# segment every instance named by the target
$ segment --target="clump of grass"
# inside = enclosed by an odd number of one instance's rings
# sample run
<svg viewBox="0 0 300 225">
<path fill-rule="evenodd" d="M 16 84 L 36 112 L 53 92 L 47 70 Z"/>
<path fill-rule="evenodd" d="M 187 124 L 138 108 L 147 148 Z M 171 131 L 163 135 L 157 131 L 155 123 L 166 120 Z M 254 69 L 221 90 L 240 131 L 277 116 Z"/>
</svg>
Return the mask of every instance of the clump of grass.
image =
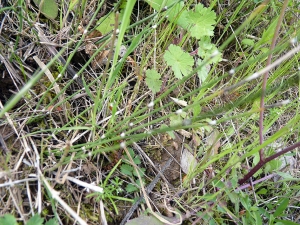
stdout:
<svg viewBox="0 0 300 225">
<path fill-rule="evenodd" d="M 254 224 L 288 222 L 295 221 L 297 203 L 290 196 L 297 196 L 297 167 L 282 166 L 286 160 L 297 160 L 297 154 L 292 151 L 298 147 L 298 67 L 298 23 L 288 26 L 296 10 L 291 5 L 268 1 L 257 4 L 253 1 L 244 1 L 230 5 L 224 1 L 213 1 L 203 12 L 217 11 L 216 26 L 212 37 L 199 38 L 193 27 L 185 26 L 181 20 L 187 11 L 204 7 L 190 1 L 181 8 L 184 3 L 173 1 L 168 7 L 176 12 L 175 16 L 162 6 L 153 10 L 148 4 L 134 1 L 120 2 L 113 6 L 103 0 L 97 3 L 85 1 L 80 5 L 70 7 L 69 2 L 60 3 L 60 19 L 49 20 L 35 14 L 36 7 L 27 7 L 20 2 L 14 3 L 0 11 L 4 21 L 12 20 L 24 28 L 24 32 L 9 33 L 14 29 L 8 22 L 4 23 L 1 58 L 13 81 L 19 81 L 16 70 L 21 72 L 24 85 L 15 82 L 18 92 L 2 108 L 0 112 L 4 129 L 9 129 L 18 139 L 15 143 L 6 141 L 11 135 L 1 135 L 1 145 L 7 148 L 2 160 L 4 203 L 11 202 L 1 214 L 11 212 L 24 223 L 35 213 L 41 214 L 48 204 L 51 208 L 45 217 L 54 217 L 61 225 L 77 220 L 80 224 L 97 223 L 94 217 L 100 217 L 103 224 L 118 223 L 124 218 L 129 218 L 122 209 L 139 196 L 138 191 L 129 193 L 125 191 L 129 184 L 139 188 L 151 215 L 165 222 L 179 223 L 180 219 L 189 224 L 249 223 Z M 153 143 L 166 150 L 166 136 L 177 151 L 174 161 L 182 166 L 181 160 L 193 160 L 194 167 L 184 174 L 179 171 L 177 181 L 171 182 L 156 166 L 142 148 Z M 97 28 L 98 14 L 104 22 L 105 17 L 114 18 L 109 33 L 93 37 Z M 81 215 L 80 206 L 87 203 L 94 205 L 93 213 L 89 212 L 83 220 Z M 44 43 L 37 45 L 36 41 L 41 40 L 59 43 L 60 51 Z M 174 53 L 170 56 L 175 50 L 187 60 L 179 72 L 177 67 L 181 62 Z M 147 196 L 151 190 L 158 196 L 151 205 Z M 35 46 L 26 54 L 22 52 L 26 42 Z M 10 40 L 15 43 L 12 51 L 4 51 Z M 188 150 L 192 156 L 188 159 L 182 159 L 184 150 Z M 165 212 L 166 218 L 153 209 L 153 205 Z M 132 177 L 124 175 L 125 164 L 130 170 Z M 153 184 L 151 188 L 146 186 L 160 176 L 162 180 Z M 62 29 L 69 29 L 67 35 L 60 39 Z M 31 56 L 34 61 L 49 63 L 29 64 Z M 140 175 L 140 168 L 147 168 L 147 173 Z M 90 54 L 86 55 L 87 46 L 93 46 Z M 91 195 L 86 192 L 92 188 L 96 192 Z M 170 207 L 166 206 L 166 201 L 175 203 Z M 91 16 L 88 9 L 92 9 L 96 12 Z M 78 56 L 82 59 L 73 67 Z M 18 193 L 18 199 L 12 195 L 13 191 Z M 70 21 L 66 15 L 74 13 Z M 46 81 L 40 81 L 46 72 Z M 138 203 L 129 212 L 134 213 Z M 135 145 L 134 152 L 127 149 Z M 171 56 L 178 62 L 170 62 Z M 35 21 L 44 22 L 44 27 Z M 62 75 L 52 76 L 57 71 Z M 27 196 L 22 204 L 22 195 Z M 172 212 L 179 218 L 174 220 Z M 162 191 L 165 185 L 168 192 Z M 32 77 L 29 71 L 35 71 Z M 50 67 L 59 62 L 56 67 Z"/>
</svg>

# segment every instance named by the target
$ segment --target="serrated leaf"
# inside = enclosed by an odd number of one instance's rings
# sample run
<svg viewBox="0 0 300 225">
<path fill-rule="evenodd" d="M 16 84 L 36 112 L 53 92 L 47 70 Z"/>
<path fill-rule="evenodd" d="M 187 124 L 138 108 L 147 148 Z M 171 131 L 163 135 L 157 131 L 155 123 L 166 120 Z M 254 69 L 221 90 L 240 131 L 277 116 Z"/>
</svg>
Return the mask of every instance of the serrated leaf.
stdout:
<svg viewBox="0 0 300 225">
<path fill-rule="evenodd" d="M 130 193 L 137 191 L 138 191 L 138 188 L 132 184 L 128 184 L 125 189 L 126 189 L 127 192 Z"/>
<path fill-rule="evenodd" d="M 144 169 L 146 168 L 139 168 L 138 171 L 139 171 L 139 175 L 142 177 L 143 177 L 146 170 Z M 133 170 L 133 175 L 137 177 L 138 177 L 136 170 Z"/>
<path fill-rule="evenodd" d="M 131 157 L 134 158 L 135 154 L 133 149 L 132 148 L 128 148 L 128 151 Z M 125 155 L 124 158 L 129 161 L 130 161 L 127 155 Z"/>
<path fill-rule="evenodd" d="M 169 22 L 175 23 L 185 29 L 187 29 L 189 24 L 187 21 L 187 16 L 189 12 L 187 10 L 183 9 L 184 5 L 184 3 L 183 1 L 173 0 L 146 0 L 147 3 L 157 11 L 159 11 L 165 7 L 167 8 L 166 14 L 165 14 Z"/>
<path fill-rule="evenodd" d="M 208 59 L 214 52 L 218 51 L 217 47 L 211 42 L 211 38 L 207 36 L 206 36 L 202 38 L 201 39 L 198 43 L 199 47 L 198 48 L 198 55 L 204 60 Z M 222 59 L 222 54 L 218 54 L 210 60 L 210 63 L 217 63 L 221 61 Z"/>
<path fill-rule="evenodd" d="M 58 6 L 55 0 L 34 0 L 34 2 L 41 12 L 42 13 L 48 18 L 51 19 L 55 19 L 57 17 L 58 13 Z"/>
<path fill-rule="evenodd" d="M 135 156 L 137 157 L 133 158 L 134 163 L 137 165 L 141 164 L 141 161 L 139 156 Z"/>
<path fill-rule="evenodd" d="M 162 81 L 160 80 L 161 76 L 158 72 L 153 69 L 149 70 L 146 70 L 146 77 L 145 81 L 150 90 L 154 93 L 156 93 L 161 90 Z"/>
<path fill-rule="evenodd" d="M 5 214 L 4 216 L 0 217 L 0 224 L 7 225 L 16 225 L 18 224 L 15 217 L 13 215 L 9 214 Z"/>
<path fill-rule="evenodd" d="M 133 167 L 127 164 L 122 164 L 121 168 L 121 172 L 126 175 L 131 176 L 132 176 L 133 168 Z"/>
<path fill-rule="evenodd" d="M 216 13 L 209 9 L 210 8 L 205 8 L 202 4 L 198 4 L 197 6 L 196 4 L 195 11 L 193 12 L 189 12 L 189 14 L 187 18 L 190 24 L 191 24 L 190 33 L 191 31 L 191 36 L 196 38 L 199 39 L 204 36 L 213 36 L 213 32 L 214 26 L 212 26 L 216 24 Z"/>
<path fill-rule="evenodd" d="M 27 225 L 42 225 L 44 221 L 43 217 L 42 219 L 41 216 L 38 214 L 36 214 L 28 220 L 26 224 Z"/>
<path fill-rule="evenodd" d="M 197 72 L 199 78 L 201 82 L 203 82 L 207 79 L 208 75 L 208 71 L 209 73 L 207 66 L 202 66 Z M 197 63 L 199 66 L 202 62 L 202 60 L 200 59 L 198 59 Z"/>
<path fill-rule="evenodd" d="M 192 67 L 194 63 L 193 57 L 187 53 L 182 50 L 179 46 L 174 45 L 170 45 L 168 49 L 165 53 L 164 55 L 164 59 L 169 66 L 171 66 L 173 71 L 174 71 L 175 77 L 179 78 L 177 79 L 182 79 L 183 76 L 187 76 L 192 70 Z"/>
</svg>

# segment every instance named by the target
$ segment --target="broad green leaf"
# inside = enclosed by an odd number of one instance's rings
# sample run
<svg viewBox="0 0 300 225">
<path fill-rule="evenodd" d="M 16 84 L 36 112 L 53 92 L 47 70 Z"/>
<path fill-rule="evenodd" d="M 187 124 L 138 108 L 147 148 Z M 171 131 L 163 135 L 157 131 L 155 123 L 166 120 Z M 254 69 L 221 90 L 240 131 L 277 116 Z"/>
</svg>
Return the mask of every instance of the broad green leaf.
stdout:
<svg viewBox="0 0 300 225">
<path fill-rule="evenodd" d="M 111 13 L 107 16 L 101 17 L 98 22 L 100 24 L 96 29 L 101 32 L 102 35 L 104 35 L 108 33 L 114 29 L 115 19 L 115 13 L 111 12 L 113 13 Z"/>
<path fill-rule="evenodd" d="M 189 23 L 191 24 L 190 33 L 191 31 L 191 36 L 196 38 L 199 39 L 202 37 L 207 36 L 213 36 L 213 32 L 214 26 L 212 26 L 216 24 L 216 16 L 215 12 L 211 11 L 210 9 L 206 8 L 201 4 L 197 4 L 199 5 L 196 5 L 195 10 L 194 12 L 189 12 L 189 14 L 187 18 Z"/>
<path fill-rule="evenodd" d="M 4 216 L 0 217 L 0 224 L 7 225 L 16 225 L 18 224 L 14 216 L 10 214 L 5 214 Z"/>
<path fill-rule="evenodd" d="M 138 171 L 139 171 L 139 175 L 142 177 L 143 177 L 146 170 L 145 168 L 139 168 Z M 133 175 L 137 177 L 138 177 L 138 175 L 135 169 L 133 171 Z"/>
<path fill-rule="evenodd" d="M 197 72 L 198 76 L 202 83 L 203 82 L 204 82 L 208 76 L 208 72 L 209 72 L 206 66 L 202 66 Z M 202 63 L 202 60 L 200 59 L 198 59 L 197 63 L 198 65 Z"/>
<path fill-rule="evenodd" d="M 161 90 L 162 81 L 160 80 L 161 76 L 160 74 L 153 69 L 146 71 L 146 77 L 145 81 L 150 90 L 154 93 L 156 93 Z"/>
<path fill-rule="evenodd" d="M 132 176 L 133 168 L 133 167 L 127 164 L 122 164 L 121 168 L 121 172 L 126 175 L 131 176 Z"/>
<path fill-rule="evenodd" d="M 280 160 L 273 160 L 269 162 L 268 162 L 265 167 L 264 171 L 267 173 L 272 172 L 275 170 L 278 170 L 280 167 L 282 163 L 282 161 Z"/>
<path fill-rule="evenodd" d="M 258 49 L 261 45 L 266 44 L 270 44 L 274 34 L 278 20 L 278 19 L 277 17 L 265 31 L 264 31 L 262 36 L 260 40 L 256 43 L 254 47 L 254 51 Z"/>
<path fill-rule="evenodd" d="M 282 177 L 286 179 L 294 179 L 294 178 L 291 174 L 278 171 L 277 174 Z"/>
<path fill-rule="evenodd" d="M 173 115 L 175 116 L 170 116 L 170 125 L 171 127 L 176 126 L 178 126 L 182 124 L 182 120 L 180 116 L 181 115 Z"/>
<path fill-rule="evenodd" d="M 262 225 L 262 220 L 261 216 L 257 210 L 256 212 L 252 213 L 254 214 L 254 218 L 256 222 L 255 224 L 258 225 Z"/>
<path fill-rule="evenodd" d="M 257 194 L 263 194 L 261 195 L 267 194 L 268 190 L 264 188 L 260 189 L 260 190 L 255 193 Z"/>
<path fill-rule="evenodd" d="M 242 45 L 246 46 L 250 46 L 250 47 L 254 46 L 254 40 L 246 38 L 241 41 Z"/>
<path fill-rule="evenodd" d="M 257 165 L 260 160 L 259 152 L 256 152 L 254 155 L 253 161 L 253 165 Z M 261 169 L 259 169 L 254 175 L 254 177 L 256 177 L 264 171 Z"/>
<path fill-rule="evenodd" d="M 187 29 L 189 24 L 187 18 L 187 17 L 189 13 L 188 11 L 184 9 L 184 1 L 172 0 L 146 0 L 147 3 L 157 11 L 159 11 L 163 9 L 163 8 L 167 8 L 166 15 L 167 18 L 169 22 L 175 23 L 185 29 Z"/>
<path fill-rule="evenodd" d="M 51 19 L 55 19 L 57 17 L 58 13 L 58 6 L 55 0 L 34 0 L 34 2 L 41 12 L 42 13 L 48 18 Z"/>
<path fill-rule="evenodd" d="M 193 116 L 196 117 L 199 115 L 202 109 L 203 108 L 199 105 L 201 104 L 197 104 L 195 105 L 194 105 L 192 109 L 193 111 Z"/>
<path fill-rule="evenodd" d="M 177 79 L 182 79 L 183 76 L 187 76 L 192 70 L 192 67 L 194 63 L 193 57 L 189 55 L 189 54 L 185 52 L 178 46 L 174 45 L 170 45 L 168 49 L 165 53 L 164 55 L 164 59 L 167 63 L 170 67 L 171 65 L 173 72 L 174 70 L 175 77 L 179 78 Z"/>
<path fill-rule="evenodd" d="M 198 56 L 200 56 L 203 60 L 207 60 L 208 59 L 217 51 L 218 51 L 217 47 L 213 44 L 212 45 L 211 39 L 209 36 L 205 36 L 201 38 L 198 43 L 199 47 L 198 48 Z M 211 60 L 210 58 L 210 63 L 217 63 L 221 61 L 222 59 L 222 54 L 216 54 Z"/>
<path fill-rule="evenodd" d="M 251 206 L 252 204 L 251 205 L 251 201 L 249 197 L 250 196 L 244 195 L 246 196 L 241 196 L 240 199 L 241 203 L 246 210 L 249 211 L 250 211 Z"/>
<path fill-rule="evenodd" d="M 42 225 L 44 221 L 43 217 L 42 219 L 41 216 L 38 214 L 36 214 L 28 220 L 26 224 L 27 225 Z"/>
<path fill-rule="evenodd" d="M 275 217 L 281 216 L 284 211 L 285 211 L 289 203 L 289 199 L 287 198 L 282 199 L 284 200 L 279 201 L 279 204 L 273 215 Z"/>
<path fill-rule="evenodd" d="M 137 165 L 141 164 L 141 161 L 139 156 L 135 156 L 137 157 L 133 158 L 134 163 Z"/>
<path fill-rule="evenodd" d="M 128 184 L 125 189 L 126 189 L 127 192 L 130 193 L 138 191 L 138 188 L 134 185 L 132 184 Z"/>
<path fill-rule="evenodd" d="M 175 135 L 173 131 L 166 131 L 171 138 L 174 139 L 175 139 Z M 164 129 L 169 127 L 165 124 L 162 124 L 160 128 Z"/>
</svg>

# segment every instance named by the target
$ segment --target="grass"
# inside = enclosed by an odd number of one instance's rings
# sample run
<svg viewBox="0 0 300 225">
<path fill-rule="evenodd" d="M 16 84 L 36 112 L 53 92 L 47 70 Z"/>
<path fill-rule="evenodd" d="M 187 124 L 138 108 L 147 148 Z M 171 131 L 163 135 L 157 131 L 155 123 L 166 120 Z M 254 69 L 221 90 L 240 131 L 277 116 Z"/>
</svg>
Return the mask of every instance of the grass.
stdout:
<svg viewBox="0 0 300 225">
<path fill-rule="evenodd" d="M 196 3 L 191 1 L 185 3 L 185 8 L 179 10 L 173 24 L 166 19 L 167 10 L 152 9 L 146 2 L 137 1 L 119 2 L 114 6 L 106 1 L 95 2 L 85 1 L 73 8 L 68 1 L 59 4 L 59 18 L 51 20 L 38 13 L 38 6 L 11 1 L 0 10 L 2 22 L 0 47 L 1 59 L 0 70 L 13 85 L 15 94 L 1 99 L 1 144 L 3 151 L 1 158 L 1 199 L 0 208 L 2 223 L 13 224 L 16 218 L 19 223 L 36 224 L 72 224 L 76 221 L 81 224 L 126 224 L 128 217 L 140 219 L 139 224 L 145 223 L 144 212 L 157 224 L 169 223 L 176 224 L 217 224 L 299 224 L 298 145 L 299 117 L 297 113 L 299 109 L 299 55 L 298 50 L 299 22 L 294 19 L 298 14 L 295 2 L 288 2 L 285 11 L 283 3 L 275 1 L 260 3 L 242 0 L 238 2 L 212 1 L 206 6 L 217 13 L 212 42 L 222 54 L 222 61 L 211 64 L 217 57 L 216 52 L 207 52 L 208 57 L 193 65 L 189 74 L 181 79 L 174 77 L 174 68 L 163 59 L 171 44 L 179 45 L 185 52 L 190 53 L 198 49 L 199 43 L 187 27 L 183 29 L 176 25 L 187 9 L 192 10 Z M 159 73 L 162 86 L 157 94 L 149 88 L 145 77 L 149 68 Z M 96 24 L 99 18 L 113 15 L 113 22 L 108 22 L 112 32 L 102 35 L 96 32 Z M 206 79 L 199 79 L 196 72 L 210 65 Z M 55 47 L 39 42 L 42 38 L 48 42 L 53 42 Z M 189 151 L 191 157 L 182 159 L 185 150 Z M 182 160 L 194 167 L 184 169 Z M 176 9 L 177 1 L 171 1 L 170 8 Z M 120 56 L 119 51 L 125 47 L 127 51 Z M 274 34 L 278 24 L 279 34 Z M 9 20 L 18 25 L 18 30 Z M 38 60 L 47 65 L 37 64 Z M 280 24 L 280 14 L 284 18 Z M 277 44 L 272 48 L 272 41 Z"/>
</svg>

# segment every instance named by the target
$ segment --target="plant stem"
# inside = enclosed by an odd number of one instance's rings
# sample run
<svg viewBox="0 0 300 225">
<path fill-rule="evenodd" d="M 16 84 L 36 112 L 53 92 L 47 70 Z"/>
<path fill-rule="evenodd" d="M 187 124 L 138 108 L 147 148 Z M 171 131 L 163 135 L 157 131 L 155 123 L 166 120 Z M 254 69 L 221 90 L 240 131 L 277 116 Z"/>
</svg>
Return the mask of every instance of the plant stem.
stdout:
<svg viewBox="0 0 300 225">
<path fill-rule="evenodd" d="M 260 106 L 261 112 L 260 110 L 259 129 L 259 134 L 260 144 L 262 144 L 264 140 L 263 135 L 263 130 L 264 112 L 264 108 L 265 102 L 264 102 L 266 91 L 267 82 L 268 78 L 269 71 L 266 71 L 263 76 L 262 93 L 261 97 Z M 272 51 L 273 51 L 275 47 L 276 41 L 279 35 L 279 31 L 283 20 L 285 11 L 287 7 L 288 1 L 289 0 L 285 0 L 283 5 L 281 9 L 280 15 L 277 23 L 275 31 L 270 48 L 271 53 L 268 57 L 267 61 L 266 66 L 269 66 L 271 64 L 272 56 Z M 263 147 L 259 152 L 260 157 L 260 161 L 264 162 L 264 152 Z"/>
<path fill-rule="evenodd" d="M 261 168 L 267 163 L 272 160 L 288 152 L 293 150 L 298 147 L 300 147 L 300 142 L 297 142 L 297 143 L 288 147 L 287 147 L 280 151 L 264 159 L 259 161 L 257 165 L 252 168 L 243 178 L 238 181 L 238 182 L 240 185 L 244 183 L 249 179 Z"/>
</svg>

